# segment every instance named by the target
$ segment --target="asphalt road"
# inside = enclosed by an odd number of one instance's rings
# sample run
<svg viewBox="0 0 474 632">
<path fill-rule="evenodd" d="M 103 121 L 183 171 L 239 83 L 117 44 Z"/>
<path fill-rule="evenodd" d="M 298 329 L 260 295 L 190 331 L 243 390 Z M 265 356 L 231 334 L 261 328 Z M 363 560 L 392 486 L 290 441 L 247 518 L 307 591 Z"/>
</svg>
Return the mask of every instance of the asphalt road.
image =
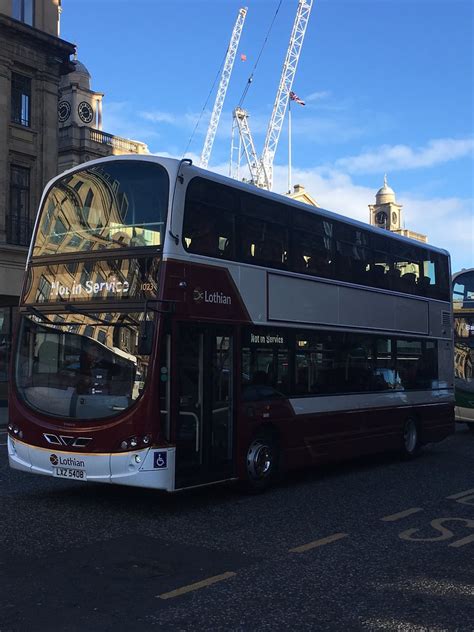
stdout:
<svg viewBox="0 0 474 632">
<path fill-rule="evenodd" d="M 38 477 L 9 470 L 4 446 L 0 448 L 0 493 L 1 497 L 0 572 L 1 600 L 0 631 L 190 630 L 366 630 L 409 631 L 474 630 L 474 435 L 461 426 L 455 435 L 442 443 L 427 447 L 418 459 L 406 463 L 387 455 L 293 474 L 270 493 L 249 497 L 225 486 L 172 495 L 155 492 Z"/>
</svg>

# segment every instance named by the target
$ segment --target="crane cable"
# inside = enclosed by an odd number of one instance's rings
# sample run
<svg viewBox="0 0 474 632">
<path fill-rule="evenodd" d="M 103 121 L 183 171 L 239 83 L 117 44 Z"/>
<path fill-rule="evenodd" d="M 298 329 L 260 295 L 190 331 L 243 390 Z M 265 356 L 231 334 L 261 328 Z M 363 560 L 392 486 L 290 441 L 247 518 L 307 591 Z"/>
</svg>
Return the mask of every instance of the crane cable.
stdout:
<svg viewBox="0 0 474 632">
<path fill-rule="evenodd" d="M 220 66 L 210 89 L 209 93 L 203 106 L 200 114 L 183 153 L 182 158 L 186 155 L 198 127 L 203 116 L 205 110 L 209 102 L 212 93 L 213 93 L 216 83 L 222 72 L 225 61 L 229 47 L 228 45 Z"/>
<path fill-rule="evenodd" d="M 240 100 L 237 106 L 241 107 L 246 96 L 253 79 L 254 74 L 268 39 L 274 24 L 276 18 L 281 6 L 283 0 L 279 0 L 279 2 L 271 23 L 257 58 L 244 90 Z"/>
</svg>

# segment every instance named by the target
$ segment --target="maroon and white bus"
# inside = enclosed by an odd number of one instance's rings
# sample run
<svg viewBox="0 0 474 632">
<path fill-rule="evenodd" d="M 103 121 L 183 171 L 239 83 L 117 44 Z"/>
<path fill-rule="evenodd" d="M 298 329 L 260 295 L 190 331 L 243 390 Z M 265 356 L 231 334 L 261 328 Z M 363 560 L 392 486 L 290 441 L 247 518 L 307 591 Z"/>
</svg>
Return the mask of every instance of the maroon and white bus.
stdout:
<svg viewBox="0 0 474 632">
<path fill-rule="evenodd" d="M 425 443 L 442 440 L 454 430 L 452 311 L 450 305 L 450 261 L 446 252 L 194 167 L 189 160 L 126 156 L 96 160 L 63 173 L 48 184 L 43 195 L 28 259 L 10 377 L 8 454 L 13 469 L 63 478 L 131 485 L 172 491 L 221 481 L 240 480 L 258 490 L 270 485 L 279 471 L 383 451 L 399 451 L 409 458 Z"/>
</svg>

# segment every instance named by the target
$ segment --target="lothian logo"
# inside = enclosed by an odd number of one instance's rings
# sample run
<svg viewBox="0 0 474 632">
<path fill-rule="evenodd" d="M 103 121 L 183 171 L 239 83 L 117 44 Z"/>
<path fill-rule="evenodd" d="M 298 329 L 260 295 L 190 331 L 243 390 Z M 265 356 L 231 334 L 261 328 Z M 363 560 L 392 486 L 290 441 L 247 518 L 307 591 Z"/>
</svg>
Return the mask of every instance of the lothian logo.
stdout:
<svg viewBox="0 0 474 632">
<path fill-rule="evenodd" d="M 54 454 L 53 453 L 50 457 L 50 460 L 51 464 L 55 466 L 58 465 L 59 461 L 58 456 Z"/>
<path fill-rule="evenodd" d="M 204 299 L 204 293 L 202 289 L 198 287 L 196 289 L 195 287 L 193 294 L 193 298 L 194 302 L 198 303 L 202 303 Z"/>
<path fill-rule="evenodd" d="M 231 305 L 232 303 L 231 297 L 220 292 L 219 291 L 209 292 L 206 290 L 202 290 L 200 287 L 194 288 L 193 297 L 194 302 L 199 303 L 205 303 L 220 304 Z"/>
</svg>

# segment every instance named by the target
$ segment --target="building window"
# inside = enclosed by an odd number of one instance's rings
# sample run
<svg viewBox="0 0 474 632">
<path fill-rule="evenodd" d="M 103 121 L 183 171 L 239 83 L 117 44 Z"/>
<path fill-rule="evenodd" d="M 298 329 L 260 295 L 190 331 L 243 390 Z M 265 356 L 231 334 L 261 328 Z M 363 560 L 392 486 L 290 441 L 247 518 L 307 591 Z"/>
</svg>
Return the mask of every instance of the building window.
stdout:
<svg viewBox="0 0 474 632">
<path fill-rule="evenodd" d="M 10 213 L 7 217 L 7 243 L 28 246 L 31 238 L 32 227 L 30 220 L 29 204 L 30 194 L 30 170 L 27 168 L 11 165 L 10 190 Z"/>
<path fill-rule="evenodd" d="M 31 120 L 31 79 L 28 77 L 14 73 L 12 73 L 11 94 L 11 120 L 13 122 L 26 127 L 30 127 Z"/>
<path fill-rule="evenodd" d="M 33 27 L 34 15 L 34 0 L 12 0 L 12 17 L 17 20 L 21 21 Z"/>
</svg>

